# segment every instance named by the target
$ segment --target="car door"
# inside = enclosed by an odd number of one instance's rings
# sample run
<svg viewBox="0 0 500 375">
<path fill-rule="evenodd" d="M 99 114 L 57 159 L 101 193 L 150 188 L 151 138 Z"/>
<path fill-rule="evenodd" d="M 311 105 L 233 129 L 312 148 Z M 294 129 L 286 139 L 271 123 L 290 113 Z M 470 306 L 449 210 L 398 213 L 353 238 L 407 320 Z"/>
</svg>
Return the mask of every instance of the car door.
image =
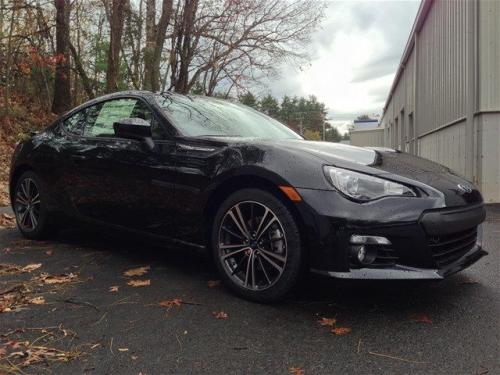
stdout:
<svg viewBox="0 0 500 375">
<path fill-rule="evenodd" d="M 172 232 L 171 206 L 174 201 L 174 172 L 175 162 L 172 156 L 175 142 L 168 139 L 162 120 L 141 98 L 129 97 L 116 98 L 88 107 L 83 115 L 85 123 L 82 135 L 65 146 L 71 148 L 68 172 L 70 198 L 76 211 L 82 217 L 127 228 L 170 236 Z M 151 127 L 155 147 L 151 147 L 139 140 L 119 138 L 114 134 L 113 123 L 120 120 L 134 117 L 143 118 Z"/>
</svg>

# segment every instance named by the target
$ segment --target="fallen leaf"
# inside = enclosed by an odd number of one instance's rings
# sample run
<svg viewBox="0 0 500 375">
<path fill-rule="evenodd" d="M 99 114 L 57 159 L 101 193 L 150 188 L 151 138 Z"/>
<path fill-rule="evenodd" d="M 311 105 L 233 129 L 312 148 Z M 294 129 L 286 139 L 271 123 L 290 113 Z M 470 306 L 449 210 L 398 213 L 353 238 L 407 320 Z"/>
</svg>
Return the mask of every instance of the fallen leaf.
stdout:
<svg viewBox="0 0 500 375">
<path fill-rule="evenodd" d="M 69 329 L 62 329 L 62 331 L 64 335 L 64 337 L 71 336 L 69 337 L 74 337 L 76 336 L 76 332 L 73 331 Z"/>
<path fill-rule="evenodd" d="M 37 269 L 41 267 L 42 265 L 41 263 L 37 263 L 35 264 L 29 264 L 23 267 L 22 270 L 24 272 L 32 272 L 32 271 Z"/>
<path fill-rule="evenodd" d="M 6 291 L 0 294 L 0 313 L 7 312 L 15 311 L 30 303 L 29 301 L 30 299 L 28 296 L 31 290 L 24 284 L 12 288 L 10 291 Z"/>
<path fill-rule="evenodd" d="M 220 286 L 221 282 L 220 280 L 209 280 L 207 283 L 209 288 L 215 288 Z"/>
<path fill-rule="evenodd" d="M 351 328 L 347 327 L 336 327 L 331 330 L 331 334 L 332 333 L 336 335 L 343 335 L 348 333 L 351 332 Z"/>
<path fill-rule="evenodd" d="M 40 263 L 35 264 L 31 264 L 24 266 L 24 267 L 13 264 L 6 264 L 2 263 L 4 264 L 0 264 L 0 275 L 17 274 L 30 272 L 41 267 L 43 265 Z"/>
<path fill-rule="evenodd" d="M 131 355 L 131 359 L 135 361 L 135 359 L 136 361 L 139 357 L 135 355 Z"/>
<path fill-rule="evenodd" d="M 39 296 L 41 297 L 36 297 L 29 300 L 29 303 L 33 304 L 40 305 L 45 303 L 45 301 L 44 297 L 43 297 Z"/>
<path fill-rule="evenodd" d="M 119 286 L 112 286 L 109 288 L 109 292 L 118 292 L 119 288 Z"/>
<path fill-rule="evenodd" d="M 290 367 L 289 370 L 290 374 L 297 375 L 305 375 L 305 370 L 302 369 L 297 367 Z"/>
<path fill-rule="evenodd" d="M 149 271 L 150 267 L 151 266 L 142 266 L 144 267 L 140 267 L 128 270 L 123 273 L 125 277 L 140 276 L 141 276 L 145 274 Z"/>
<path fill-rule="evenodd" d="M 118 348 L 118 351 L 122 352 L 126 352 L 130 350 L 127 348 Z"/>
<path fill-rule="evenodd" d="M 410 319 L 416 322 L 426 323 L 431 324 L 433 323 L 431 318 L 427 315 L 423 314 L 411 314 L 410 317 Z"/>
<path fill-rule="evenodd" d="M 180 299 L 173 299 L 171 300 L 166 300 L 159 302 L 159 304 L 160 306 L 170 308 L 174 306 L 181 306 L 181 305 L 183 301 Z"/>
<path fill-rule="evenodd" d="M 0 275 L 5 275 L 22 273 L 23 272 L 22 267 L 16 265 L 10 264 L 0 264 Z"/>
<path fill-rule="evenodd" d="M 334 318 L 326 318 L 324 317 L 320 319 L 322 320 L 318 320 L 318 323 L 322 326 L 329 326 L 334 327 L 336 323 L 336 319 Z"/>
<path fill-rule="evenodd" d="M 150 284 L 150 279 L 146 279 L 148 280 L 130 280 L 127 284 L 131 286 L 136 287 L 149 286 Z"/>
<path fill-rule="evenodd" d="M 0 227 L 9 228 L 13 228 L 16 226 L 15 217 L 5 213 L 0 216 Z"/>
<path fill-rule="evenodd" d="M 21 351 L 10 352 L 7 356 L 9 359 L 9 364 L 12 364 L 15 368 L 24 367 L 40 363 L 57 362 L 67 362 L 79 357 L 83 354 L 78 351 L 68 351 L 68 352 L 54 348 L 37 345 L 36 346 L 30 345 L 28 341 L 22 343 Z"/>
<path fill-rule="evenodd" d="M 68 283 L 76 280 L 77 279 L 77 275 L 72 273 L 67 274 L 51 275 L 46 273 L 42 273 L 37 277 L 32 280 L 37 281 L 38 281 L 42 283 L 51 285 L 52 284 L 59 284 Z"/>
<path fill-rule="evenodd" d="M 223 311 L 219 311 L 219 312 L 214 311 L 213 313 L 212 311 L 212 315 L 217 319 L 226 319 L 228 318 L 228 314 Z"/>
</svg>

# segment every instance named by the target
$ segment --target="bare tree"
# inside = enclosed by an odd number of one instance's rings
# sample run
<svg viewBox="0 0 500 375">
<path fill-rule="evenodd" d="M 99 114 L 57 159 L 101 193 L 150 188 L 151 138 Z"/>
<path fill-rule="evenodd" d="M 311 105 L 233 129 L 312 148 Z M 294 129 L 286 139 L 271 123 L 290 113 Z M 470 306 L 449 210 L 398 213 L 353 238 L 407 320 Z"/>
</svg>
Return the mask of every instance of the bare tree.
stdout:
<svg viewBox="0 0 500 375">
<path fill-rule="evenodd" d="M 153 90 L 170 89 L 183 93 L 193 90 L 209 95 L 227 96 L 265 83 L 267 78 L 277 74 L 281 63 L 301 64 L 307 61 L 303 48 L 323 16 L 324 3 L 316 0 L 79 0 L 0 0 L 0 54 L 1 88 L 4 94 L 4 106 L 8 107 L 9 97 L 19 93 L 31 100 L 38 102 L 41 107 L 60 112 L 83 100 L 124 87 Z M 50 85 L 55 77 L 54 90 Z"/>
<path fill-rule="evenodd" d="M 112 0 L 112 6 L 108 13 L 110 28 L 110 41 L 108 55 L 108 60 L 106 76 L 106 92 L 112 92 L 118 90 L 118 81 L 120 61 L 121 42 L 124 25 L 124 12 L 127 5 L 127 0 Z"/>
<path fill-rule="evenodd" d="M 187 93 L 191 87 L 189 83 L 189 69 L 199 37 L 194 35 L 196 18 L 196 14 L 198 9 L 199 0 L 184 0 L 184 4 L 180 19 L 177 23 L 175 32 L 177 36 L 175 44 L 173 48 L 179 58 L 175 62 L 175 69 L 172 69 L 172 85 L 177 92 L 183 93 Z"/>
<path fill-rule="evenodd" d="M 182 9 L 176 19 L 176 26 L 174 30 L 176 37 L 172 47 L 174 55 L 170 60 L 171 88 L 180 92 L 187 92 L 196 84 L 200 84 L 204 87 L 205 93 L 210 95 L 215 92 L 215 88 L 222 84 L 226 87 L 238 87 L 271 75 L 276 73 L 281 62 L 294 60 L 299 63 L 305 60 L 306 56 L 301 52 L 301 48 L 309 39 L 323 17 L 324 4 L 313 0 L 268 0 L 234 1 L 228 0 L 221 2 L 190 0 L 184 0 Z"/>
<path fill-rule="evenodd" d="M 69 23 L 70 17 L 70 4 L 69 0 L 55 0 L 56 16 L 56 65 L 54 85 L 54 97 L 52 107 L 52 112 L 57 113 L 61 113 L 67 110 L 71 107 L 70 72 L 69 45 L 69 35 L 70 27 Z"/>
<path fill-rule="evenodd" d="M 173 0 L 163 0 L 161 14 L 158 24 L 156 24 L 156 5 L 155 0 L 147 0 L 146 7 L 146 46 L 144 52 L 144 88 L 148 90 L 157 91 L 160 89 L 160 68 L 162 53 L 167 34 L 167 30 L 172 14 L 173 4 Z"/>
<path fill-rule="evenodd" d="M 122 58 L 127 68 L 128 75 L 134 89 L 140 89 L 142 85 L 141 83 L 143 79 L 142 70 L 143 70 L 142 57 L 143 14 L 143 6 L 144 0 L 140 0 L 138 3 L 138 7 L 137 11 L 129 2 L 126 12 L 126 20 L 124 34 L 125 38 L 122 44 Z"/>
<path fill-rule="evenodd" d="M 12 66 L 13 62 L 12 60 L 13 38 L 14 27 L 16 20 L 17 12 L 17 8 L 12 8 L 8 31 L 6 55 L 5 74 L 6 79 L 5 84 L 5 89 L 3 94 L 4 104 L 4 110 L 8 118 L 10 107 L 10 92 L 11 80 Z M 4 13 L 2 13 L 2 29 L 0 29 L 0 32 L 3 32 L 3 21 Z M 5 6 L 2 2 L 2 10 Z"/>
</svg>

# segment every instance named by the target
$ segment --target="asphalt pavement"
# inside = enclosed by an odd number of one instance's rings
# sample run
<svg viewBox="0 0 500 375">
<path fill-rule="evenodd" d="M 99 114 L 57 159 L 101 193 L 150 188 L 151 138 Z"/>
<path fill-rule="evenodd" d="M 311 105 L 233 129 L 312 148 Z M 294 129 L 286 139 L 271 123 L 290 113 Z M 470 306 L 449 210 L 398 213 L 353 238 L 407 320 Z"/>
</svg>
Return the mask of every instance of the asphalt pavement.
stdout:
<svg viewBox="0 0 500 375">
<path fill-rule="evenodd" d="M 490 254 L 470 268 L 443 281 L 435 282 L 370 281 L 356 282 L 310 277 L 283 303 L 262 305 L 242 300 L 217 283 L 217 276 L 206 256 L 198 250 L 162 247 L 133 238 L 79 228 L 68 230 L 49 242 L 24 241 L 16 229 L 0 229 L 0 296 L 14 287 L 20 302 L 0 314 L 0 342 L 9 350 L 0 353 L 0 372 L 11 370 L 29 374 L 49 373 L 62 374 L 296 374 L 366 374 L 500 374 L 500 255 L 500 205 L 490 205 L 484 229 L 484 247 Z M 45 351 L 46 361 L 24 362 L 34 355 L 34 349 Z M 144 267 L 131 273 L 140 275 L 125 276 L 124 271 Z M 150 285 L 132 286 L 138 280 Z M 25 353 L 6 357 L 16 350 Z M 15 364 L 28 364 L 16 369 Z"/>
</svg>

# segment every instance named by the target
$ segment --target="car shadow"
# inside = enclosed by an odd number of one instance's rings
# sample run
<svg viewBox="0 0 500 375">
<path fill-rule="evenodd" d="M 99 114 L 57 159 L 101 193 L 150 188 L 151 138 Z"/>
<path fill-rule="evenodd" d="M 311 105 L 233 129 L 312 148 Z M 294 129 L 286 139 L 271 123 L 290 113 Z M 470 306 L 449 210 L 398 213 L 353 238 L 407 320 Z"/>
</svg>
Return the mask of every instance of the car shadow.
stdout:
<svg viewBox="0 0 500 375">
<path fill-rule="evenodd" d="M 318 314 L 328 314 L 333 311 L 347 313 L 353 318 L 369 313 L 381 313 L 385 316 L 407 314 L 424 311 L 436 314 L 446 313 L 452 306 L 469 294 L 476 293 L 482 286 L 469 278 L 466 274 L 457 274 L 443 281 L 371 280 L 339 280 L 306 273 L 300 283 L 284 301 L 272 304 L 274 309 L 291 309 Z M 206 285 L 207 280 L 214 280 L 218 279 L 215 267 L 205 250 L 148 241 L 129 234 L 110 233 L 88 229 L 70 229 L 59 234 L 55 241 L 70 248 L 75 251 L 103 253 L 124 259 L 130 266 L 146 264 L 159 268 L 166 267 L 185 277 L 192 278 L 201 285 Z M 218 288 L 224 299 L 233 298 L 238 301 L 237 297 L 233 297 L 226 288 Z"/>
</svg>

